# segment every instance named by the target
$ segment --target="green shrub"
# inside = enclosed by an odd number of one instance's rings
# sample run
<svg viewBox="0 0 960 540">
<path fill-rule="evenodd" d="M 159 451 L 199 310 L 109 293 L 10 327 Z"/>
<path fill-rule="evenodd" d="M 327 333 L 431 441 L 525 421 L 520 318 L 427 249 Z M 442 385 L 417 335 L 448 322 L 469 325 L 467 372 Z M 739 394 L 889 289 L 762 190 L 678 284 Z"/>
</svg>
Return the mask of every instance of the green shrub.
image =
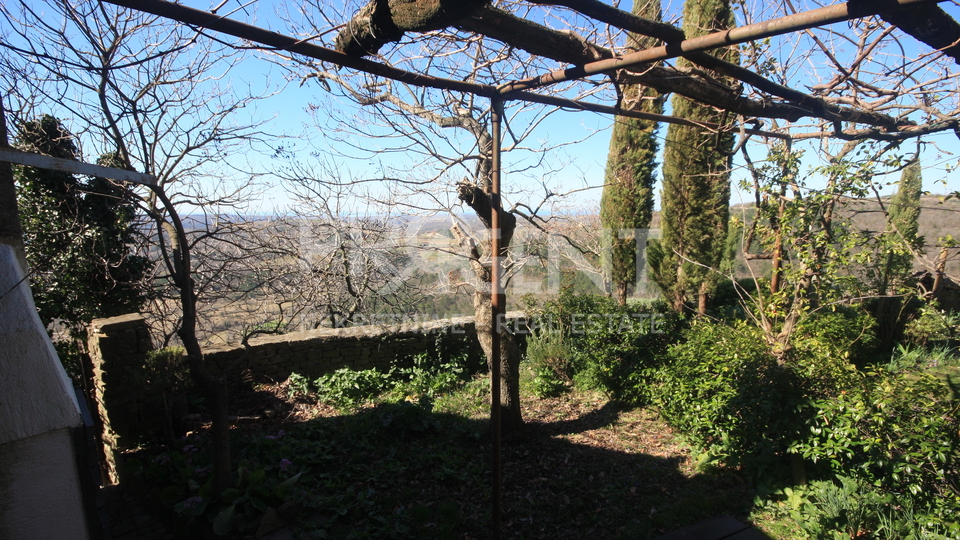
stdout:
<svg viewBox="0 0 960 540">
<path fill-rule="evenodd" d="M 898 373 L 880 370 L 859 375 L 859 382 L 834 396 L 816 402 L 816 414 L 811 417 L 809 428 L 811 435 L 793 446 L 792 450 L 813 461 L 826 464 L 833 473 L 861 478 L 891 493 L 905 493 L 928 502 L 935 498 L 946 498 L 960 502 L 960 422 L 958 416 L 959 404 L 951 398 L 952 394 L 948 384 L 932 375 L 921 371 L 906 371 Z"/>
<path fill-rule="evenodd" d="M 377 369 L 355 370 L 344 368 L 324 375 L 311 382 L 300 374 L 292 373 L 287 380 L 287 392 L 290 399 L 314 393 L 317 400 L 345 409 L 355 408 L 384 394 L 390 394 L 400 399 L 412 397 L 432 400 L 437 396 L 455 389 L 464 384 L 477 369 L 476 364 L 469 351 L 463 350 L 452 352 L 438 340 L 437 348 L 430 353 L 422 353 L 398 359 L 387 371 Z"/>
<path fill-rule="evenodd" d="M 545 331 L 528 338 L 527 351 L 527 358 L 534 376 L 531 385 L 534 394 L 540 397 L 555 397 L 566 391 L 574 373 L 571 351 L 564 341 L 563 334 L 557 331 Z"/>
<path fill-rule="evenodd" d="M 391 374 L 395 381 L 393 390 L 406 396 L 423 397 L 431 398 L 450 391 L 460 386 L 469 379 L 472 371 L 469 367 L 469 358 L 467 353 L 461 352 L 460 354 L 447 358 L 437 354 L 422 353 L 414 356 L 391 370 Z"/>
<path fill-rule="evenodd" d="M 341 368 L 331 373 L 325 374 L 314 381 L 317 399 L 341 408 L 354 408 L 394 387 L 395 383 L 392 379 L 390 372 L 383 372 L 373 369 L 355 371 L 349 368 Z"/>
<path fill-rule="evenodd" d="M 557 299 L 549 301 L 531 313 L 539 330 L 527 345 L 534 348 L 533 356 L 528 349 L 528 356 L 545 392 L 556 391 L 569 380 L 578 388 L 600 390 L 613 399 L 632 402 L 646 401 L 647 395 L 644 374 L 655 368 L 660 355 L 677 336 L 682 321 L 661 303 L 631 303 L 626 306 L 619 306 L 609 297 L 584 294 L 573 294 L 570 289 L 564 289 Z"/>
<path fill-rule="evenodd" d="M 923 346 L 932 341 L 954 339 L 960 329 L 960 315 L 940 309 L 937 301 L 931 301 L 920 309 L 919 316 L 906 325 L 905 335 L 910 344 Z"/>
<path fill-rule="evenodd" d="M 288 399 L 294 399 L 307 396 L 311 391 L 311 381 L 306 377 L 294 372 L 290 374 L 286 382 L 287 386 L 287 393 Z"/>
<path fill-rule="evenodd" d="M 813 398 L 833 395 L 839 390 L 854 383 L 858 365 L 868 365 L 873 358 L 876 341 L 874 333 L 875 320 L 867 313 L 858 309 L 838 307 L 832 310 L 821 311 L 803 320 L 797 327 L 792 341 L 793 347 L 785 359 L 803 383 L 805 396 Z"/>
<path fill-rule="evenodd" d="M 699 318 L 684 332 L 683 341 L 670 348 L 663 366 L 656 373 L 651 391 L 652 400 L 670 424 L 682 432 L 689 442 L 701 451 L 702 462 L 749 467 L 753 473 L 760 473 L 779 458 L 800 435 L 803 422 L 804 402 L 796 377 L 792 371 L 778 365 L 759 329 L 741 320 L 729 326 Z"/>
</svg>

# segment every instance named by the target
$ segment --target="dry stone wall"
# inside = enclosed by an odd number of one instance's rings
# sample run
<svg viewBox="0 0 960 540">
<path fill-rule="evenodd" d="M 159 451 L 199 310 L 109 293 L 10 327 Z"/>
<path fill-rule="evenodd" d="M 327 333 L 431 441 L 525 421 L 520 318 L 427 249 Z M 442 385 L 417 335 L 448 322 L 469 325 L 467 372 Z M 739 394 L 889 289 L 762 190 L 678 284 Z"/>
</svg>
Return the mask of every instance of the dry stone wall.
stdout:
<svg viewBox="0 0 960 540">
<path fill-rule="evenodd" d="M 438 346 L 445 350 L 468 350 L 472 355 L 481 356 L 482 351 L 476 337 L 473 317 L 461 317 L 402 325 L 373 325 L 333 329 L 329 328 L 251 339 L 247 351 L 241 345 L 205 350 L 205 359 L 222 368 L 237 364 L 230 370 L 253 379 L 266 378 L 283 382 L 293 371 L 311 379 L 342 368 L 357 370 L 388 367 L 398 358 L 432 350 Z"/>
<path fill-rule="evenodd" d="M 476 336 L 473 316 L 399 325 L 375 325 L 333 329 L 323 329 L 250 339 L 249 347 L 236 346 L 205 349 L 205 360 L 220 370 L 226 370 L 234 387 L 242 381 L 284 381 L 293 371 L 311 379 L 342 368 L 357 370 L 388 367 L 397 359 L 439 349 L 453 354 L 466 350 L 476 362 L 482 362 L 483 354 Z M 147 403 L 148 396 L 141 395 L 146 355 L 153 347 L 148 327 L 142 315 L 130 314 L 112 318 L 94 320 L 90 327 L 88 348 L 93 365 L 96 401 L 102 427 L 101 434 L 111 480 L 115 482 L 117 475 L 112 454 L 113 449 L 134 446 L 144 435 L 156 432 L 160 424 L 177 411 L 160 411 L 155 403 Z M 524 327 L 523 313 L 507 313 L 507 324 Z"/>
<path fill-rule="evenodd" d="M 357 370 L 388 367 L 398 358 L 435 350 L 460 351 L 466 350 L 477 359 L 482 358 L 482 351 L 476 337 L 473 317 L 460 317 L 400 325 L 374 325 L 332 329 L 328 328 L 250 339 L 249 347 L 233 346 L 205 349 L 205 361 L 231 373 L 236 384 L 242 379 L 284 381 L 293 371 L 311 379 L 342 368 Z M 91 325 L 89 347 L 94 367 L 98 407 L 109 411 L 104 437 L 114 447 L 131 441 L 143 431 L 138 404 L 138 386 L 132 383 L 144 364 L 145 354 L 153 348 L 145 319 L 138 313 L 111 318 L 95 320 Z M 507 323 L 515 325 L 524 318 L 520 311 L 506 314 Z"/>
<path fill-rule="evenodd" d="M 152 339 L 143 316 L 139 314 L 129 314 L 112 318 L 98 319 L 91 322 L 88 333 L 88 349 L 93 367 L 94 395 L 100 419 L 101 434 L 108 478 L 114 483 L 119 481 L 112 449 L 132 446 L 143 431 L 140 415 L 139 391 L 140 385 L 135 383 L 139 378 L 147 353 L 153 349 Z"/>
</svg>

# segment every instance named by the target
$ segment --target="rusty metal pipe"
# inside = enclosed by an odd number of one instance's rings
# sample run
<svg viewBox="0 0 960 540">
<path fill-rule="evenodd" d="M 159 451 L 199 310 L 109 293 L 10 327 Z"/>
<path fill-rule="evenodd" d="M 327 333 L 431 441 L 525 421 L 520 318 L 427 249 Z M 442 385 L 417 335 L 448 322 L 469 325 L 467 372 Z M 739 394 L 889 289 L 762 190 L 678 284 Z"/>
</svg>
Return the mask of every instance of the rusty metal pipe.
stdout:
<svg viewBox="0 0 960 540">
<path fill-rule="evenodd" d="M 871 2 L 846 2 L 758 23 L 747 25 L 625 55 L 620 57 L 601 60 L 580 66 L 551 72 L 532 78 L 508 83 L 500 87 L 501 94 L 507 95 L 511 93 L 635 66 L 669 59 L 731 45 L 808 29 L 912 6 L 927 4 L 936 4 L 948 0 L 876 0 Z"/>
<path fill-rule="evenodd" d="M 496 98 L 491 100 L 492 160 L 491 185 L 490 193 L 492 210 L 491 215 L 490 247 L 491 265 L 491 356 L 491 401 L 492 455 L 492 539 L 499 540 L 501 536 L 502 464 L 501 443 L 501 419 L 502 407 L 500 395 L 501 387 L 501 342 L 499 330 L 504 309 L 505 297 L 501 288 L 501 197 L 501 162 L 503 99 Z"/>
<path fill-rule="evenodd" d="M 575 111 L 587 111 L 621 116 L 701 128 L 711 131 L 717 131 L 728 127 L 715 123 L 694 121 L 688 119 L 629 110 L 593 103 L 572 100 L 528 92 L 521 92 L 516 94 L 510 94 L 509 99 L 513 99 L 550 105 Z M 746 128 L 742 131 L 747 134 L 787 140 L 791 139 L 791 135 L 751 128 Z"/>
</svg>

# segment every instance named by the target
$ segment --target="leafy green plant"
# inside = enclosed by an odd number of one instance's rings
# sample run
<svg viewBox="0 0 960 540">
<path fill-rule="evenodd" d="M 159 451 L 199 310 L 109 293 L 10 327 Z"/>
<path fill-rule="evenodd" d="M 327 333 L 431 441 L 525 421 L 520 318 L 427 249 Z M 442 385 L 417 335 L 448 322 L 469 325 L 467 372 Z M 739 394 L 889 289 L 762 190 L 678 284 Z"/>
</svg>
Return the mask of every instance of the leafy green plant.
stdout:
<svg viewBox="0 0 960 540">
<path fill-rule="evenodd" d="M 291 373 L 286 382 L 288 399 L 295 399 L 309 394 L 311 390 L 311 382 L 308 378 L 296 373 Z"/>
<path fill-rule="evenodd" d="M 796 376 L 792 371 L 779 365 L 764 341 L 758 329 L 742 320 L 730 326 L 698 319 L 684 333 L 685 340 L 670 348 L 662 368 L 656 372 L 650 392 L 652 401 L 671 425 L 681 431 L 689 442 L 701 452 L 701 462 L 747 467 L 755 474 L 759 474 L 777 461 L 800 435 L 804 402 Z"/>
<path fill-rule="evenodd" d="M 805 395 L 811 398 L 830 395 L 854 382 L 857 365 L 867 364 L 872 358 L 875 342 L 874 319 L 863 310 L 835 306 L 831 309 L 825 309 L 807 316 L 799 323 L 793 339 L 793 347 L 783 358 L 803 381 Z"/>
<path fill-rule="evenodd" d="M 917 318 L 907 324 L 905 334 L 909 342 L 915 345 L 926 345 L 929 341 L 952 339 L 957 336 L 958 330 L 960 330 L 960 314 L 945 311 L 940 309 L 936 301 L 932 301 L 922 307 Z"/>
<path fill-rule="evenodd" d="M 284 432 L 273 435 L 258 435 L 245 442 L 240 453 L 235 484 L 219 493 L 213 489 L 210 444 L 208 437 L 195 434 L 183 438 L 179 447 L 157 455 L 147 462 L 143 469 L 145 480 L 161 487 L 159 494 L 162 501 L 169 505 L 175 514 L 191 522 L 197 520 L 206 521 L 218 536 L 253 534 L 267 508 L 281 508 L 285 503 L 295 500 L 298 494 L 292 489 L 303 473 L 295 463 L 304 455 L 310 455 L 310 445 L 305 445 L 297 452 Z"/>
<path fill-rule="evenodd" d="M 470 372 L 467 355 L 463 353 L 447 358 L 422 352 L 408 360 L 405 366 L 401 365 L 394 367 L 392 374 L 396 381 L 394 388 L 394 393 L 417 398 L 425 397 L 430 399 L 460 386 L 469 379 Z"/>
<path fill-rule="evenodd" d="M 527 359 L 533 374 L 533 378 L 530 384 L 534 394 L 539 397 L 555 397 L 567 390 L 572 382 L 573 368 L 572 353 L 564 341 L 563 335 L 559 332 L 553 331 L 544 331 L 528 338 L 527 351 Z"/>
<path fill-rule="evenodd" d="M 946 346 L 938 346 L 931 349 L 920 347 L 912 347 L 908 345 L 899 344 L 884 369 L 889 373 L 893 374 L 919 368 L 935 368 L 957 364 L 960 360 L 952 349 Z"/>
<path fill-rule="evenodd" d="M 758 499 L 752 520 L 763 522 L 765 528 L 778 531 L 788 538 L 831 539 L 841 540 L 854 539 L 897 540 L 946 540 L 956 538 L 960 528 L 953 518 L 953 513 L 935 505 L 917 504 L 911 497 L 886 492 L 861 479 L 841 475 L 831 480 L 816 480 L 805 486 L 787 487 L 776 491 L 768 498 Z"/>
<path fill-rule="evenodd" d="M 383 372 L 373 369 L 355 371 L 349 368 L 342 368 L 317 378 L 314 382 L 316 390 L 317 399 L 341 408 L 354 408 L 369 400 L 394 387 L 394 383 L 391 372 Z"/>
<path fill-rule="evenodd" d="M 860 478 L 892 493 L 906 493 L 925 502 L 940 496 L 959 501 L 957 488 L 960 484 L 960 422 L 958 418 L 960 404 L 953 400 L 949 384 L 923 371 L 890 372 L 879 370 L 859 375 L 859 383 L 829 398 L 816 402 L 816 414 L 810 417 L 811 436 L 795 444 L 791 450 L 813 461 L 824 463 L 835 473 Z"/>
<path fill-rule="evenodd" d="M 459 387 L 469 380 L 476 368 L 469 352 L 464 350 L 452 351 L 438 338 L 435 350 L 399 359 L 386 371 L 378 369 L 356 370 L 342 368 L 311 381 L 296 373 L 291 373 L 286 382 L 288 397 L 292 399 L 314 393 L 318 400 L 345 409 L 351 409 L 384 395 L 401 400 L 408 398 L 418 399 L 422 397 L 428 400 Z"/>
<path fill-rule="evenodd" d="M 571 380 L 575 387 L 584 390 L 599 390 L 615 399 L 640 403 L 647 398 L 645 380 L 648 372 L 656 366 L 660 355 L 670 343 L 677 339 L 682 320 L 661 303 L 629 303 L 622 307 L 609 297 L 586 294 L 574 294 L 570 288 L 564 288 L 556 299 L 545 302 L 533 315 L 538 329 L 528 346 L 535 350 L 527 356 L 533 360 L 534 373 L 539 377 L 544 393 L 558 390 L 561 384 Z"/>
</svg>

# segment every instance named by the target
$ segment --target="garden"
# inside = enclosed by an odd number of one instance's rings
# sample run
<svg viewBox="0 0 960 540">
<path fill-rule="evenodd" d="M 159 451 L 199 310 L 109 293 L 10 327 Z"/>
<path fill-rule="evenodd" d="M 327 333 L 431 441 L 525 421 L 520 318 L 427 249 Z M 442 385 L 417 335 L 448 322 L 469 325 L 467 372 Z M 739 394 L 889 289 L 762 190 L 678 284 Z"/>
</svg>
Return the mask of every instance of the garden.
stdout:
<svg viewBox="0 0 960 540">
<path fill-rule="evenodd" d="M 162 347 L 128 383 L 167 416 L 162 433 L 145 434 L 122 455 L 121 481 L 137 487 L 185 538 L 634 538 L 651 538 L 720 515 L 731 515 L 775 539 L 960 539 L 960 385 L 957 191 L 960 36 L 957 1 L 737 2 L 726 0 L 667 2 L 530 1 L 324 0 L 216 6 L 207 11 L 172 2 L 60 0 L 0 7 L 0 75 L 17 163 L 3 179 L 4 228 L 24 255 L 39 317 L 58 341 L 67 370 L 97 408 L 86 330 L 94 319 L 142 312 Z M 477 343 L 491 362 L 442 346 L 370 370 L 372 354 L 351 345 L 359 369 L 265 377 L 240 367 L 262 336 L 363 327 L 377 317 L 409 323 L 473 309 Z M 524 310 L 531 324 L 507 330 L 497 323 L 508 309 Z M 304 360 L 303 371 L 326 361 L 346 365 L 341 349 Z M 213 350 L 227 343 L 244 350 L 220 365 Z"/>
<path fill-rule="evenodd" d="M 731 515 L 778 539 L 809 538 L 942 539 L 958 537 L 960 430 L 956 389 L 960 383 L 960 359 L 953 340 L 959 319 L 932 306 L 918 306 L 903 343 L 886 355 L 877 348 L 873 318 L 864 310 L 845 306 L 808 318 L 798 331 L 792 366 L 778 361 L 757 331 L 744 319 L 683 318 L 657 302 L 632 302 L 620 307 L 610 298 L 567 291 L 549 301 L 526 298 L 528 311 L 545 324 L 532 325 L 521 373 L 524 430 L 503 442 L 503 524 L 506 538 L 650 538 L 719 515 Z M 236 485 L 220 493 L 213 492 L 209 438 L 198 428 L 173 447 L 142 448 L 126 457 L 127 466 L 184 530 L 231 538 L 262 538 L 283 530 L 299 538 L 487 538 L 490 520 L 490 477 L 489 386 L 482 364 L 466 353 L 438 348 L 397 362 L 389 370 L 337 371 L 313 380 L 294 374 L 280 384 L 255 384 L 237 397 L 237 406 L 260 419 L 232 430 Z M 734 312 L 718 303 L 715 312 Z"/>
</svg>

